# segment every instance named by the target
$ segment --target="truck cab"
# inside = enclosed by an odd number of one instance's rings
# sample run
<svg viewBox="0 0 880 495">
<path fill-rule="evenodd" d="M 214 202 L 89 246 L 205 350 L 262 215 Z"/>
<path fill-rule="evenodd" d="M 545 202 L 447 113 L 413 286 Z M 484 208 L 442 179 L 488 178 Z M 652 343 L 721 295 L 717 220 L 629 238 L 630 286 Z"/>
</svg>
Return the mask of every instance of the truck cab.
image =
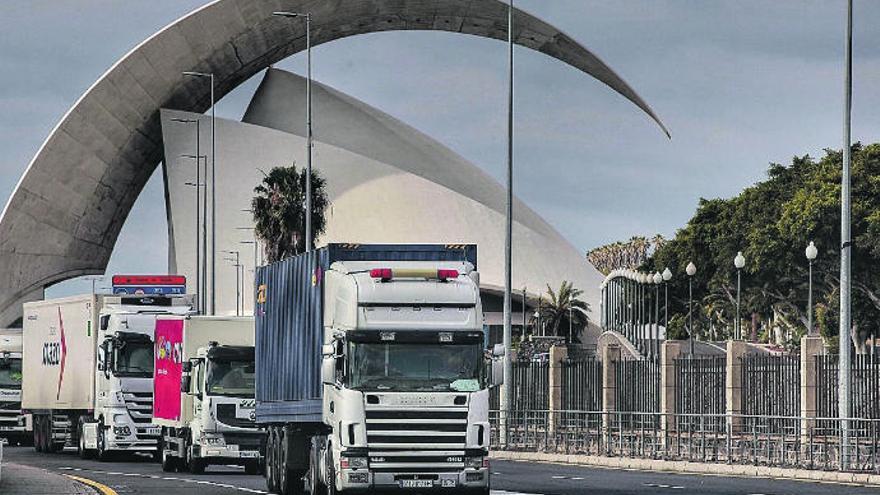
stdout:
<svg viewBox="0 0 880 495">
<path fill-rule="evenodd" d="M 95 375 L 95 407 L 92 421 L 84 420 L 81 438 L 83 453 L 95 452 L 100 459 L 106 459 L 113 451 L 128 451 L 149 452 L 158 458 L 160 453 L 158 447 L 161 429 L 152 422 L 153 397 L 154 335 L 156 315 L 185 315 L 193 312 L 187 298 L 141 297 L 125 297 L 107 296 L 99 313 L 97 363 Z"/>
<path fill-rule="evenodd" d="M 183 369 L 186 374 L 182 384 L 185 392 L 192 396 L 192 419 L 189 424 L 192 452 L 186 453 L 190 471 L 201 472 L 209 464 L 236 464 L 244 466 L 248 474 L 257 474 L 261 467 L 264 433 L 257 428 L 255 421 L 255 370 L 253 346 L 229 346 L 212 343 L 212 345 L 198 348 L 196 358 L 190 359 Z"/>
<path fill-rule="evenodd" d="M 22 329 L 9 329 L 0 331 L 0 437 L 11 443 L 21 444 L 28 441 L 32 435 L 32 416 L 21 412 L 22 357 Z"/>
</svg>

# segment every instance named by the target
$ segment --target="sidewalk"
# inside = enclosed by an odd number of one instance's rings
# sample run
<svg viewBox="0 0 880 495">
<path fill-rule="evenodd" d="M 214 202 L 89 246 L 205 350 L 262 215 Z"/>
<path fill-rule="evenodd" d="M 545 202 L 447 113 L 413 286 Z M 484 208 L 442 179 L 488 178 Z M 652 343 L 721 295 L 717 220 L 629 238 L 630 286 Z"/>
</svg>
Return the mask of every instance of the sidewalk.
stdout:
<svg viewBox="0 0 880 495">
<path fill-rule="evenodd" d="M 37 468 L 8 462 L 4 462 L 2 468 L 2 479 L 0 479 L 0 494 L 9 495 L 95 495 L 95 490 L 61 475 Z"/>
</svg>

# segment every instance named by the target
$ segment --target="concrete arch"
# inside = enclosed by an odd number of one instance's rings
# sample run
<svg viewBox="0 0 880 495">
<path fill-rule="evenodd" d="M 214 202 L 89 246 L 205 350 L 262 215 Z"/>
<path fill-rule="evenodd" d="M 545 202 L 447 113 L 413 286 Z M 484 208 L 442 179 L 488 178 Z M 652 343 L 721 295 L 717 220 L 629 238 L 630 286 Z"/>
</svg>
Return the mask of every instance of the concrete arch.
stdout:
<svg viewBox="0 0 880 495">
<path fill-rule="evenodd" d="M 313 15 L 313 41 L 316 45 L 359 34 L 396 30 L 440 30 L 497 39 L 507 38 L 507 6 L 498 0 L 215 0 L 165 27 L 125 55 L 86 91 L 55 127 L 29 165 L 0 216 L 0 326 L 15 319 L 20 314 L 19 302 L 40 295 L 44 286 L 79 275 L 103 272 L 120 230 L 137 196 L 163 156 L 159 109 L 164 107 L 203 113 L 209 106 L 209 87 L 204 81 L 180 75 L 190 70 L 215 73 L 218 99 L 263 69 L 305 48 L 304 25 L 270 15 L 275 10 L 308 11 Z M 591 52 L 554 27 L 520 10 L 515 13 L 515 41 L 520 45 L 547 54 L 598 79 L 640 107 L 668 133 L 652 110 L 621 77 Z"/>
</svg>

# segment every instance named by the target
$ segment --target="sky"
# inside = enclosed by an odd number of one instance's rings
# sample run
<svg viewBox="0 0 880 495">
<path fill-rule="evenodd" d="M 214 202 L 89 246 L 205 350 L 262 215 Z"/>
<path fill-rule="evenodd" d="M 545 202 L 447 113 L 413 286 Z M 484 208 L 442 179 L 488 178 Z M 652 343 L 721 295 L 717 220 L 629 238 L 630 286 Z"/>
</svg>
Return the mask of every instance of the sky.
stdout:
<svg viewBox="0 0 880 495">
<path fill-rule="evenodd" d="M 728 197 L 765 177 L 767 165 L 841 146 L 845 0 L 602 0 L 517 0 L 517 6 L 560 28 L 610 64 L 654 109 L 674 135 L 669 141 L 653 122 L 622 97 L 582 73 L 540 53 L 516 49 L 516 112 L 515 193 L 582 251 L 634 235 L 673 234 L 692 216 L 699 198 Z M 506 168 L 506 45 L 497 41 L 448 33 L 388 32 L 347 38 L 317 47 L 313 53 L 315 78 L 382 110 L 428 134 L 503 181 Z M 146 2 L 107 0 L 0 0 L 0 198 L 5 202 L 25 168 L 55 124 L 86 89 L 133 46 L 171 22 L 206 2 L 199 0 L 153 0 Z M 853 140 L 878 142 L 880 111 L 880 2 L 855 0 Z M 119 238 L 107 272 L 165 272 L 167 240 L 160 177 L 155 175 L 139 198 Z M 262 74 L 257 75 L 218 103 L 217 116 L 239 120 Z M 297 54 L 276 66 L 302 74 L 305 54 Z M 82 282 L 60 284 L 55 290 L 67 292 L 87 286 Z"/>
</svg>

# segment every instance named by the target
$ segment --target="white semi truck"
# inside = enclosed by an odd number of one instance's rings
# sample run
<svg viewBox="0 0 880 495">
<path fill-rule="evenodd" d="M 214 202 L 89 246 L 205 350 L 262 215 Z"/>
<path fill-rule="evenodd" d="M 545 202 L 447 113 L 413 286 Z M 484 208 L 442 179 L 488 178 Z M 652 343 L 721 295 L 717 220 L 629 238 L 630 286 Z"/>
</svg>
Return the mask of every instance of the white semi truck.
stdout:
<svg viewBox="0 0 880 495">
<path fill-rule="evenodd" d="M 9 443 L 21 444 L 30 442 L 33 432 L 31 415 L 21 413 L 22 357 L 22 329 L 17 329 L 0 329 L 0 438 L 4 438 Z"/>
<path fill-rule="evenodd" d="M 82 457 L 96 456 L 105 461 L 115 452 L 149 452 L 158 458 L 159 427 L 152 423 L 153 381 L 153 337 L 156 316 L 162 314 L 189 314 L 192 310 L 191 297 L 181 295 L 185 290 L 185 278 L 176 276 L 113 276 L 115 296 L 90 294 L 28 303 L 24 303 L 22 409 L 33 415 L 35 449 L 39 452 L 55 452 L 67 446 L 76 447 Z"/>
<path fill-rule="evenodd" d="M 262 470 L 265 446 L 265 433 L 255 423 L 254 317 L 174 316 L 159 316 L 156 322 L 156 348 L 155 355 L 153 419 L 162 429 L 162 468 L 166 471 L 188 470 L 193 473 L 202 473 L 209 464 L 242 465 L 248 474 L 258 474 Z"/>
<path fill-rule="evenodd" d="M 503 347 L 486 350 L 475 246 L 397 245 L 332 245 L 258 269 L 256 285 L 257 422 L 268 430 L 266 478 L 269 491 L 286 495 L 308 492 L 312 494 L 396 490 L 488 494 L 490 485 L 489 456 L 489 388 L 501 383 L 488 377 L 501 377 Z"/>
</svg>

